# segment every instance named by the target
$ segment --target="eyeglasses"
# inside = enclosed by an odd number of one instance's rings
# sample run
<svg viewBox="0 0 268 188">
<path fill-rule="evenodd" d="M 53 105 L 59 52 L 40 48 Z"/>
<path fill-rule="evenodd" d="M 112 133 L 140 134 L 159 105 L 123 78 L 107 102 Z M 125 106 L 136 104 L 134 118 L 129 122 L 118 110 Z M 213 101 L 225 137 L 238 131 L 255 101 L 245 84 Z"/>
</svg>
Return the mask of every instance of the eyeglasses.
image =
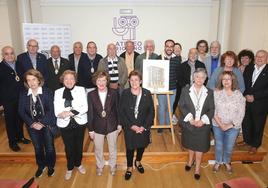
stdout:
<svg viewBox="0 0 268 188">
<path fill-rule="evenodd" d="M 14 52 L 10 52 L 12 53 L 4 53 L 5 56 L 12 55 L 14 55 Z"/>
<path fill-rule="evenodd" d="M 36 48 L 39 46 L 37 45 L 28 45 L 29 47 Z"/>
</svg>

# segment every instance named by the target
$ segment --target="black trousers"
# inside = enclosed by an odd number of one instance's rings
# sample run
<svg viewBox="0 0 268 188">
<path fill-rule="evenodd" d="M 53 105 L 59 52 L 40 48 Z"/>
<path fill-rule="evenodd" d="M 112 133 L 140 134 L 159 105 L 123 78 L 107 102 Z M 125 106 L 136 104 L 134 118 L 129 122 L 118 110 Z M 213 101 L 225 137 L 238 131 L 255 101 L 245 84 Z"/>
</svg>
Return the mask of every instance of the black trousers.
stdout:
<svg viewBox="0 0 268 188">
<path fill-rule="evenodd" d="M 133 165 L 133 161 L 135 149 L 131 150 L 129 149 L 128 148 L 126 152 L 127 160 L 127 167 L 132 167 Z M 141 161 L 142 159 L 142 158 L 145 148 L 137 148 L 136 161 Z"/>
<path fill-rule="evenodd" d="M 7 134 L 9 143 L 9 145 L 15 144 L 17 141 L 18 140 L 24 137 L 23 132 L 23 122 L 20 117 L 18 113 L 18 103 L 11 103 L 9 104 L 5 104 L 3 105 L 4 109 L 6 129 Z"/>
<path fill-rule="evenodd" d="M 72 170 L 75 167 L 79 167 L 81 164 L 83 152 L 83 144 L 84 138 L 85 126 L 78 125 L 77 128 L 64 128 L 60 129 L 61 131 L 61 133 L 65 147 L 65 151 L 67 160 L 67 166 L 68 170 Z"/>
<path fill-rule="evenodd" d="M 247 103 L 246 107 L 245 116 L 242 123 L 243 138 L 246 143 L 251 146 L 257 148 L 261 146 L 264 129 L 265 124 L 267 116 L 267 113 L 261 113 L 263 114 L 257 113 L 257 112 L 255 108 L 250 104 Z"/>
</svg>

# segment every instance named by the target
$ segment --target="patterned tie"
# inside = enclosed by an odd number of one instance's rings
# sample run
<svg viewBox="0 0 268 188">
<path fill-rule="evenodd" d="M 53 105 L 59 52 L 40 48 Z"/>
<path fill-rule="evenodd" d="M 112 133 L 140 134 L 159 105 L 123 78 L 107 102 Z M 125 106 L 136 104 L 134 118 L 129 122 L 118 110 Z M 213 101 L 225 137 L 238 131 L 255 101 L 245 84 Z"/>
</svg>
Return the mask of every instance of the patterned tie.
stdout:
<svg viewBox="0 0 268 188">
<path fill-rule="evenodd" d="M 58 70 L 59 68 L 57 59 L 53 62 L 55 63 L 54 66 L 55 70 L 55 74 L 58 74 Z"/>
</svg>

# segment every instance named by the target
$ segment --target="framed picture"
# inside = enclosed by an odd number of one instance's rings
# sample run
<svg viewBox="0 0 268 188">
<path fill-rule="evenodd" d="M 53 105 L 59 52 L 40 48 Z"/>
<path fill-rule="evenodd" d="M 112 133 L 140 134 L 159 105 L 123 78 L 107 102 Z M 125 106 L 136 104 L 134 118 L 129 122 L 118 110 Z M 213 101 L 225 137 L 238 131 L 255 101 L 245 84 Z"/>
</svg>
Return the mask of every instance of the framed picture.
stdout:
<svg viewBox="0 0 268 188">
<path fill-rule="evenodd" d="M 143 60 L 143 76 L 143 87 L 151 91 L 151 93 L 157 93 L 168 92 L 169 90 L 169 60 Z"/>
</svg>

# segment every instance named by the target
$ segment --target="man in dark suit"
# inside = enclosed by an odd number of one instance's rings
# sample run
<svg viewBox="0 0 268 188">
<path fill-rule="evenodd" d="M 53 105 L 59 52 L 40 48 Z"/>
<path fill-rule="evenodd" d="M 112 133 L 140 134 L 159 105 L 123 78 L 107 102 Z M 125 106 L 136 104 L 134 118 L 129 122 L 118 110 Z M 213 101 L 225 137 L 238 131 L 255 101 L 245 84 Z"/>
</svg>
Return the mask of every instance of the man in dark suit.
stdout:
<svg viewBox="0 0 268 188">
<path fill-rule="evenodd" d="M 141 55 L 137 52 L 133 50 L 135 50 L 135 46 L 133 41 L 129 40 L 125 42 L 125 49 L 126 51 L 121 54 L 120 57 L 124 58 L 125 60 L 126 65 L 128 70 L 128 74 L 132 71 L 134 70 L 135 64 L 136 59 L 138 55 Z"/>
<path fill-rule="evenodd" d="M 92 81 L 92 77 L 93 75 L 97 70 L 99 62 L 103 57 L 99 54 L 97 52 L 97 47 L 95 42 L 91 41 L 89 43 L 88 41 L 87 48 L 86 60 L 84 63 L 80 63 L 78 67 L 78 83 L 77 85 L 85 87 L 87 91 L 88 92 L 96 88 L 96 86 Z"/>
<path fill-rule="evenodd" d="M 206 69 L 205 64 L 197 60 L 198 54 L 196 48 L 191 48 L 189 51 L 188 56 L 188 60 L 182 63 L 180 66 L 178 73 L 177 91 L 176 96 L 175 102 L 177 105 L 181 94 L 181 89 L 187 85 L 192 85 L 193 83 L 193 74 L 195 70 L 199 68 L 203 68 Z M 207 80 L 206 78 L 205 85 L 206 85 Z"/>
<path fill-rule="evenodd" d="M 246 110 L 244 119 L 242 124 L 243 136 L 244 142 L 250 146 L 249 154 L 254 154 L 257 152 L 257 148 L 261 146 L 263 133 L 266 120 L 268 112 L 268 64 L 267 66 L 268 60 L 268 52 L 264 50 L 260 50 L 256 53 L 255 64 L 251 64 L 247 66 L 244 72 L 245 90 L 244 95 L 246 98 Z"/>
<path fill-rule="evenodd" d="M 22 86 L 22 78 L 17 73 L 17 63 L 15 60 L 14 48 L 7 46 L 2 49 L 3 60 L 0 64 L 0 100 L 2 103 L 4 109 L 6 129 L 10 149 L 14 151 L 19 151 L 20 149 L 17 143 L 29 144 L 31 140 L 24 138 L 23 131 L 23 123 L 19 116 L 18 111 L 18 107 L 19 93 Z"/>
<path fill-rule="evenodd" d="M 24 74 L 24 73 L 30 69 L 35 69 L 41 72 L 45 80 L 45 85 L 48 78 L 47 61 L 46 56 L 40 53 L 38 53 L 39 45 L 38 47 L 38 42 L 34 39 L 30 39 L 27 43 L 27 52 L 21 53 L 23 54 L 18 55 L 17 59 L 18 63 L 17 61 L 18 71 L 17 69 L 18 74 L 22 79 Z"/>
<path fill-rule="evenodd" d="M 89 59 L 86 53 L 82 52 L 83 48 L 83 47 L 82 43 L 78 41 L 73 44 L 73 53 L 69 55 L 70 69 L 76 72 L 77 74 L 77 84 L 75 85 L 86 87 L 87 89 L 89 80 L 89 75 L 91 79 L 91 68 L 89 64 Z"/>
<path fill-rule="evenodd" d="M 62 84 L 60 81 L 60 77 L 64 71 L 70 68 L 70 65 L 68 60 L 62 57 L 61 56 L 61 51 L 59 46 L 55 45 L 53 45 L 50 50 L 51 56 L 48 60 L 47 62 L 48 70 L 48 74 L 47 87 L 53 91 L 53 92 L 58 89 L 64 86 Z"/>
</svg>

